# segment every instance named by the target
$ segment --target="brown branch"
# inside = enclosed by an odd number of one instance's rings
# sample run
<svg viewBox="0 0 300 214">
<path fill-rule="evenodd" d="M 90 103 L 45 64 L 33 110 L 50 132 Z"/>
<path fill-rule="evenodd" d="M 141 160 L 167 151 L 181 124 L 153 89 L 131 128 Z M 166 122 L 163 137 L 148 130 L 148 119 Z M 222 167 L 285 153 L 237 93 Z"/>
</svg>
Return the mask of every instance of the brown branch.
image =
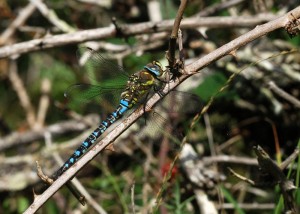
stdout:
<svg viewBox="0 0 300 214">
<path fill-rule="evenodd" d="M 219 59 L 233 52 L 254 40 L 267 34 L 277 29 L 284 28 L 286 24 L 290 21 L 289 14 L 293 14 L 297 19 L 300 17 L 300 6 L 282 16 L 274 20 L 262 25 L 257 26 L 257 27 L 250 31 L 235 39 L 219 48 L 203 57 L 195 62 L 185 67 L 186 72 L 187 74 L 191 74 L 195 72 L 200 70 L 206 66 Z"/>
<path fill-rule="evenodd" d="M 274 210 L 275 206 L 275 204 L 273 203 L 238 203 L 239 208 L 243 209 L 244 210 L 255 210 L 257 213 L 257 210 Z M 235 211 L 236 209 L 236 205 L 231 203 L 223 203 L 218 205 L 217 204 L 217 208 L 222 210 L 226 209 L 227 210 L 231 209 Z"/>
<path fill-rule="evenodd" d="M 252 185 L 255 185 L 255 182 L 253 180 L 249 179 L 248 178 L 241 175 L 235 172 L 235 171 L 228 167 L 228 169 L 232 175 L 243 181 L 248 183 Z"/>
<path fill-rule="evenodd" d="M 268 85 L 271 90 L 276 94 L 289 102 L 295 106 L 295 107 L 300 108 L 300 101 L 280 88 L 272 81 L 268 82 Z"/>
<path fill-rule="evenodd" d="M 246 0 L 228 0 L 230 1 L 226 1 L 214 4 L 212 6 L 205 8 L 200 12 L 196 15 L 201 16 L 208 16 L 219 11 L 223 10 L 241 3 L 245 1 Z"/>
<path fill-rule="evenodd" d="M 86 204 L 85 198 L 77 189 L 72 182 L 73 181 L 68 181 L 66 184 L 66 185 L 70 191 L 78 200 L 83 206 Z M 37 174 L 40 179 L 45 183 L 48 185 L 50 185 L 54 182 L 53 179 L 44 174 L 41 167 L 38 162 L 37 160 L 36 162 Z"/>
<path fill-rule="evenodd" d="M 113 142 L 127 129 L 139 118 L 143 115 L 145 110 L 150 111 L 152 107 L 163 97 L 155 93 L 147 102 L 146 109 L 142 107 L 139 108 L 122 121 L 122 123 L 117 126 L 110 132 L 99 142 L 80 159 L 74 166 L 69 169 L 54 182 L 43 194 L 36 198 L 32 205 L 24 212 L 26 214 L 34 212 L 38 209 L 63 185 L 69 180 L 82 168 L 106 147 Z M 169 90 L 172 90 L 190 76 L 198 71 L 204 67 L 235 50 L 260 37 L 268 33 L 280 28 L 284 27 L 289 20 L 288 16 L 290 12 L 275 20 L 260 26 L 258 26 L 253 30 L 243 35 L 223 46 L 219 48 L 186 67 L 186 71 L 190 74 L 188 75 L 184 75 L 179 78 L 175 81 L 170 82 L 170 83 L 162 92 L 162 94 L 167 94 Z M 298 7 L 291 11 L 296 18 L 300 17 L 300 7 Z"/>
<path fill-rule="evenodd" d="M 72 179 L 72 181 L 67 182 L 67 186 L 78 200 L 81 204 L 85 205 L 85 202 L 92 207 L 100 214 L 105 214 L 107 213 L 94 199 L 90 194 L 84 187 L 76 177 Z M 58 146 L 53 144 L 51 135 L 49 132 L 45 133 L 45 140 L 46 148 L 44 148 L 44 152 L 46 150 L 51 151 L 51 148 L 48 148 L 54 146 Z M 58 164 L 58 165 L 62 165 L 64 163 L 57 150 L 54 150 L 51 154 Z M 80 142 L 83 140 L 81 140 L 77 138 L 76 142 Z M 50 152 L 45 152 L 47 154 Z M 40 174 L 39 177 L 41 177 Z"/>
<path fill-rule="evenodd" d="M 84 130 L 88 128 L 88 124 L 85 122 L 81 122 L 77 120 L 71 120 L 69 121 L 61 122 L 47 127 L 37 131 L 33 130 L 26 132 L 21 133 L 19 132 L 15 132 L 5 137 L 1 138 L 0 139 L 0 151 L 17 145 L 19 146 L 22 144 L 26 144 L 36 140 L 40 140 L 44 138 L 44 134 L 47 132 L 51 133 L 51 134 L 56 136 L 57 135 L 63 134 L 70 131 L 80 131 Z M 86 117 L 85 117 L 84 121 L 94 121 L 95 119 L 95 115 L 90 115 Z"/>
<path fill-rule="evenodd" d="M 12 56 L 16 54 L 22 54 L 34 51 L 40 50 L 72 44 L 75 44 L 93 40 L 96 40 L 114 37 L 116 33 L 116 28 L 113 26 L 95 29 L 79 31 L 77 32 L 45 37 L 46 38 L 36 39 L 7 46 L 0 47 L 0 58 L 8 57 Z M 199 17 L 187 18 L 181 21 L 181 29 L 191 29 L 199 27 L 218 28 L 247 27 L 252 27 L 265 22 L 272 20 L 279 16 L 273 15 L 268 16 L 266 15 L 262 17 L 253 16 L 255 17 L 247 16 L 249 17 Z M 152 22 L 147 22 L 136 24 L 124 25 L 122 28 L 122 33 L 126 36 L 130 36 L 139 35 L 147 33 L 162 32 L 171 30 L 173 26 L 173 20 L 166 20 L 158 23 Z"/>
<path fill-rule="evenodd" d="M 296 188 L 292 182 L 292 181 L 288 180 L 284 174 L 281 169 L 269 156 L 259 145 L 254 147 L 253 148 L 257 156 L 258 163 L 261 171 L 262 175 L 268 176 L 268 180 L 264 183 L 273 184 L 279 184 L 280 189 L 284 199 L 284 202 L 285 212 L 294 213 L 296 213 L 296 210 L 294 202 L 293 192 Z M 229 167 L 229 169 L 234 176 L 252 185 L 259 185 L 265 181 L 253 181 L 235 172 L 231 169 Z M 294 153 L 291 155 L 294 157 Z"/>
<path fill-rule="evenodd" d="M 8 39 L 11 38 L 11 37 L 19 27 L 23 25 L 30 16 L 36 9 L 36 7 L 31 3 L 30 3 L 23 9 L 22 9 L 17 17 L 3 33 L 1 34 L 0 39 L 0 46 L 6 43 L 7 43 Z"/>
<path fill-rule="evenodd" d="M 282 162 L 280 166 L 279 166 L 281 170 L 283 170 L 287 168 L 290 163 L 291 163 L 298 157 L 299 153 L 299 148 L 296 148 L 293 153 Z"/>
<path fill-rule="evenodd" d="M 59 29 L 64 32 L 73 32 L 76 30 L 65 22 L 59 19 L 54 10 L 49 9 L 46 5 L 42 0 L 30 0 L 30 2 L 36 6 L 36 7 L 46 19 L 48 19 L 50 23 L 51 23 Z"/>
<path fill-rule="evenodd" d="M 17 67 L 16 62 L 15 60 L 10 60 L 9 70 L 8 74 L 8 77 L 11 83 L 13 88 L 16 92 L 20 101 L 22 107 L 24 108 L 28 125 L 32 128 L 35 129 L 36 119 L 35 111 L 31 102 L 29 96 L 21 78 L 20 77 L 17 71 Z"/>
<path fill-rule="evenodd" d="M 234 156 L 222 155 L 216 155 L 218 156 L 210 157 L 203 157 L 203 162 L 208 165 L 212 163 L 224 163 L 237 164 L 250 165 L 257 166 L 257 160 L 254 158 L 250 158 Z"/>
<path fill-rule="evenodd" d="M 174 23 L 169 41 L 169 47 L 167 53 L 167 58 L 169 62 L 169 68 L 171 69 L 175 67 L 175 57 L 176 43 L 178 35 L 178 32 L 182 17 L 187 4 L 187 0 L 182 0 L 176 16 Z"/>
<path fill-rule="evenodd" d="M 41 82 L 41 92 L 42 94 L 40 98 L 39 106 L 37 112 L 37 122 L 36 120 L 39 129 L 43 127 L 49 106 L 50 102 L 50 98 L 49 96 L 52 84 L 50 80 L 48 78 L 44 78 Z"/>
</svg>

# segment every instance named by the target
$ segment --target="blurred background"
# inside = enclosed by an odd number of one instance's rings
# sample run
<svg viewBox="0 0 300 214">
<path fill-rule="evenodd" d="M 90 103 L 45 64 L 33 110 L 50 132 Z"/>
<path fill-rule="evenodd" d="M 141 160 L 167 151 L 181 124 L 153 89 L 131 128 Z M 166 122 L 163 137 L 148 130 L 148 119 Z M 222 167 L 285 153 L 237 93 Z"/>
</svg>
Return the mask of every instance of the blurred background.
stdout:
<svg viewBox="0 0 300 214">
<path fill-rule="evenodd" d="M 157 109 L 164 118 L 171 117 L 172 130 L 167 134 L 155 129 L 156 124 L 161 131 L 166 126 L 152 122 L 145 127 L 143 121 L 137 122 L 118 138 L 114 145 L 115 151 L 105 150 L 79 172 L 76 177 L 90 196 L 87 206 L 82 206 L 64 186 L 40 209 L 38 213 L 132 213 L 134 209 L 138 213 L 207 213 L 207 209 L 214 213 L 281 213 L 283 205 L 279 188 L 262 179 L 267 185 L 256 187 L 239 180 L 229 173 L 228 167 L 253 180 L 260 180 L 260 175 L 253 146 L 260 145 L 278 164 L 292 154 L 299 143 L 300 117 L 299 109 L 300 89 L 300 69 L 299 36 L 290 36 L 283 28 L 250 43 L 236 52 L 234 56 L 227 56 L 210 65 L 184 82 L 178 89 L 197 96 L 202 105 L 196 105 L 192 112 L 179 111 L 176 115 L 170 116 L 165 108 Z M 0 0 L 0 49 L 22 42 L 78 31 L 112 26 L 115 18 L 117 26 L 126 31 L 133 24 L 171 20 L 170 28 L 156 32 L 146 27 L 145 33 L 138 32 L 135 36 L 109 35 L 102 39 L 64 45 L 58 43 L 49 48 L 0 57 L 0 213 L 23 213 L 33 201 L 33 190 L 39 195 L 47 187 L 36 174 L 37 159 L 46 175 L 52 175 L 80 144 L 116 106 L 105 99 L 96 99 L 76 103 L 64 97 L 64 93 L 71 84 L 103 82 L 110 77 L 118 78 L 116 74 L 98 75 L 91 79 L 86 66 L 79 65 L 78 45 L 91 47 L 132 73 L 142 69 L 147 63 L 157 60 L 167 67 L 165 54 L 168 46 L 171 27 L 180 4 L 180 0 L 104 0 L 50 1 Z M 297 7 L 299 3 L 293 0 L 281 2 L 270 0 L 261 1 L 229 0 L 220 1 L 190 0 L 184 13 L 184 19 L 190 20 L 182 29 L 185 64 L 189 64 L 259 25 L 274 19 Z M 177 143 L 187 136 L 187 146 L 172 170 L 171 178 L 163 183 L 163 178 L 179 150 Z M 190 128 L 193 117 L 213 98 L 208 111 Z M 292 181 L 299 182 L 299 172 L 296 163 L 287 171 Z M 180 107 L 194 105 L 193 101 L 183 95 L 178 101 Z M 161 201 L 155 210 L 157 194 L 165 186 Z M 294 200 L 299 207 L 300 199 L 298 190 Z M 283 90 L 289 95 L 280 95 Z"/>
</svg>

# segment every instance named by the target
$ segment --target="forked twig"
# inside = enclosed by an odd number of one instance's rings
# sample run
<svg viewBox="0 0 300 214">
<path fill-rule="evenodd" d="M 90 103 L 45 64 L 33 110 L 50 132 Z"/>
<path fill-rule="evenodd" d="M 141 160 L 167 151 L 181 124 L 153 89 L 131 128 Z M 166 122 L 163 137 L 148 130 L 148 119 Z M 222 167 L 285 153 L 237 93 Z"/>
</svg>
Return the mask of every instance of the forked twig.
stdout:
<svg viewBox="0 0 300 214">
<path fill-rule="evenodd" d="M 258 145 L 258 146 L 253 147 L 254 150 L 257 156 L 258 163 L 260 168 L 260 172 L 262 173 L 261 177 L 268 177 L 267 183 L 272 185 L 279 184 L 280 189 L 282 193 L 284 199 L 285 211 L 287 212 L 296 213 L 296 208 L 294 202 L 293 192 L 296 188 L 292 182 L 292 181 L 288 180 L 282 171 L 283 169 L 275 163 L 263 149 Z M 252 185 L 259 186 L 266 183 L 265 181 L 254 181 L 243 176 L 235 172 L 231 169 L 229 168 L 230 172 L 236 177 L 241 180 L 246 182 Z M 298 151 L 298 149 L 290 157 L 288 160 L 290 164 L 297 156 L 295 154 L 300 151 Z M 285 162 L 285 166 L 289 165 Z"/>
<path fill-rule="evenodd" d="M 66 185 L 71 192 L 78 200 L 83 206 L 86 204 L 85 197 L 81 195 L 81 194 L 73 184 L 71 181 L 68 181 L 66 184 Z M 37 160 L 36 162 L 37 170 L 37 174 L 44 182 L 45 183 L 49 185 L 52 185 L 54 181 L 53 179 L 44 174 Z"/>
</svg>

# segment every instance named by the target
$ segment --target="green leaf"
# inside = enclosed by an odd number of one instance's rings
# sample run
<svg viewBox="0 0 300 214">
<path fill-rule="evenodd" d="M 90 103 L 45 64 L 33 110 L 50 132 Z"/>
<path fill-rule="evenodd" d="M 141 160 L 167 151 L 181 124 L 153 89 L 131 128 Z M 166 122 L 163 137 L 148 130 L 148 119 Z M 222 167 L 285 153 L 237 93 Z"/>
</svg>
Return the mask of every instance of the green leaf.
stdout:
<svg viewBox="0 0 300 214">
<path fill-rule="evenodd" d="M 218 92 L 220 88 L 224 86 L 226 84 L 227 78 L 222 73 L 218 72 L 215 73 L 207 77 L 202 84 L 197 87 L 193 92 L 198 95 L 205 101 L 207 101 Z M 227 92 L 227 93 L 222 92 L 221 94 L 217 96 L 226 96 L 226 94 L 231 96 L 230 93 Z"/>
<path fill-rule="evenodd" d="M 234 198 L 228 190 L 223 187 L 221 187 L 221 189 L 226 200 L 234 205 L 236 213 L 243 214 L 245 214 L 245 212 L 240 208 L 238 203 Z"/>
<path fill-rule="evenodd" d="M 29 203 L 28 199 L 24 197 L 20 197 L 19 199 L 18 197 L 17 207 L 18 205 L 17 210 L 18 208 L 18 213 L 22 213 L 23 212 L 28 208 L 29 204 Z"/>
</svg>

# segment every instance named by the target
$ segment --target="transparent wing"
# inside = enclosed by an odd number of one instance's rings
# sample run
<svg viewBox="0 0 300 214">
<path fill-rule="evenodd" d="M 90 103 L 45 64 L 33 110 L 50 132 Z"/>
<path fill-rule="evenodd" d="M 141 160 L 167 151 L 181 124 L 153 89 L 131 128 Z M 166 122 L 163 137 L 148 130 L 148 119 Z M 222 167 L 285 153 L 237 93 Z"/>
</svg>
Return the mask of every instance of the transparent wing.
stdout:
<svg viewBox="0 0 300 214">
<path fill-rule="evenodd" d="M 168 93 L 158 104 L 155 108 L 155 111 L 159 111 L 158 112 L 162 111 L 171 114 L 169 113 L 176 114 L 193 114 L 199 112 L 203 107 L 203 103 L 199 97 L 197 95 L 186 92 L 173 90 Z"/>
<path fill-rule="evenodd" d="M 95 80 L 97 82 L 109 79 L 113 79 L 115 84 L 121 84 L 127 81 L 129 76 L 129 74 L 125 71 L 123 67 L 120 66 L 111 60 L 106 58 L 96 51 L 90 48 L 86 47 L 82 47 L 77 51 L 77 55 L 79 62 L 80 65 L 85 67 L 88 75 L 93 85 Z"/>
<path fill-rule="evenodd" d="M 157 142 L 162 142 L 154 139 L 160 138 L 162 135 L 170 139 L 169 151 L 177 150 L 180 140 L 185 134 L 178 130 L 178 128 L 183 125 L 187 122 L 187 126 L 191 121 L 190 119 L 196 114 L 201 111 L 203 107 L 203 103 L 198 96 L 190 93 L 179 91 L 172 91 L 162 99 L 155 107 L 155 108 L 146 115 L 146 125 L 141 132 L 141 136 L 147 136 L 151 139 Z"/>
<path fill-rule="evenodd" d="M 91 102 L 91 101 L 103 104 L 101 102 L 106 100 L 115 105 L 120 100 L 120 96 L 124 89 L 129 76 L 123 68 L 110 60 L 105 58 L 99 53 L 91 48 L 86 47 L 82 47 L 77 51 L 77 55 L 80 65 L 84 65 L 82 71 L 87 73 L 90 80 L 91 84 L 76 84 L 71 86 L 66 90 L 64 94 L 68 101 L 71 105 L 75 104 L 86 103 Z"/>
<path fill-rule="evenodd" d="M 117 105 L 120 99 L 121 94 L 124 89 L 124 85 L 116 86 L 118 85 L 112 86 L 108 86 L 106 87 L 98 85 L 82 84 L 76 84 L 71 86 L 65 91 L 64 95 L 67 99 L 69 103 L 74 104 L 86 103 L 91 102 L 101 103 L 102 102 L 107 101 L 113 105 Z"/>
</svg>

